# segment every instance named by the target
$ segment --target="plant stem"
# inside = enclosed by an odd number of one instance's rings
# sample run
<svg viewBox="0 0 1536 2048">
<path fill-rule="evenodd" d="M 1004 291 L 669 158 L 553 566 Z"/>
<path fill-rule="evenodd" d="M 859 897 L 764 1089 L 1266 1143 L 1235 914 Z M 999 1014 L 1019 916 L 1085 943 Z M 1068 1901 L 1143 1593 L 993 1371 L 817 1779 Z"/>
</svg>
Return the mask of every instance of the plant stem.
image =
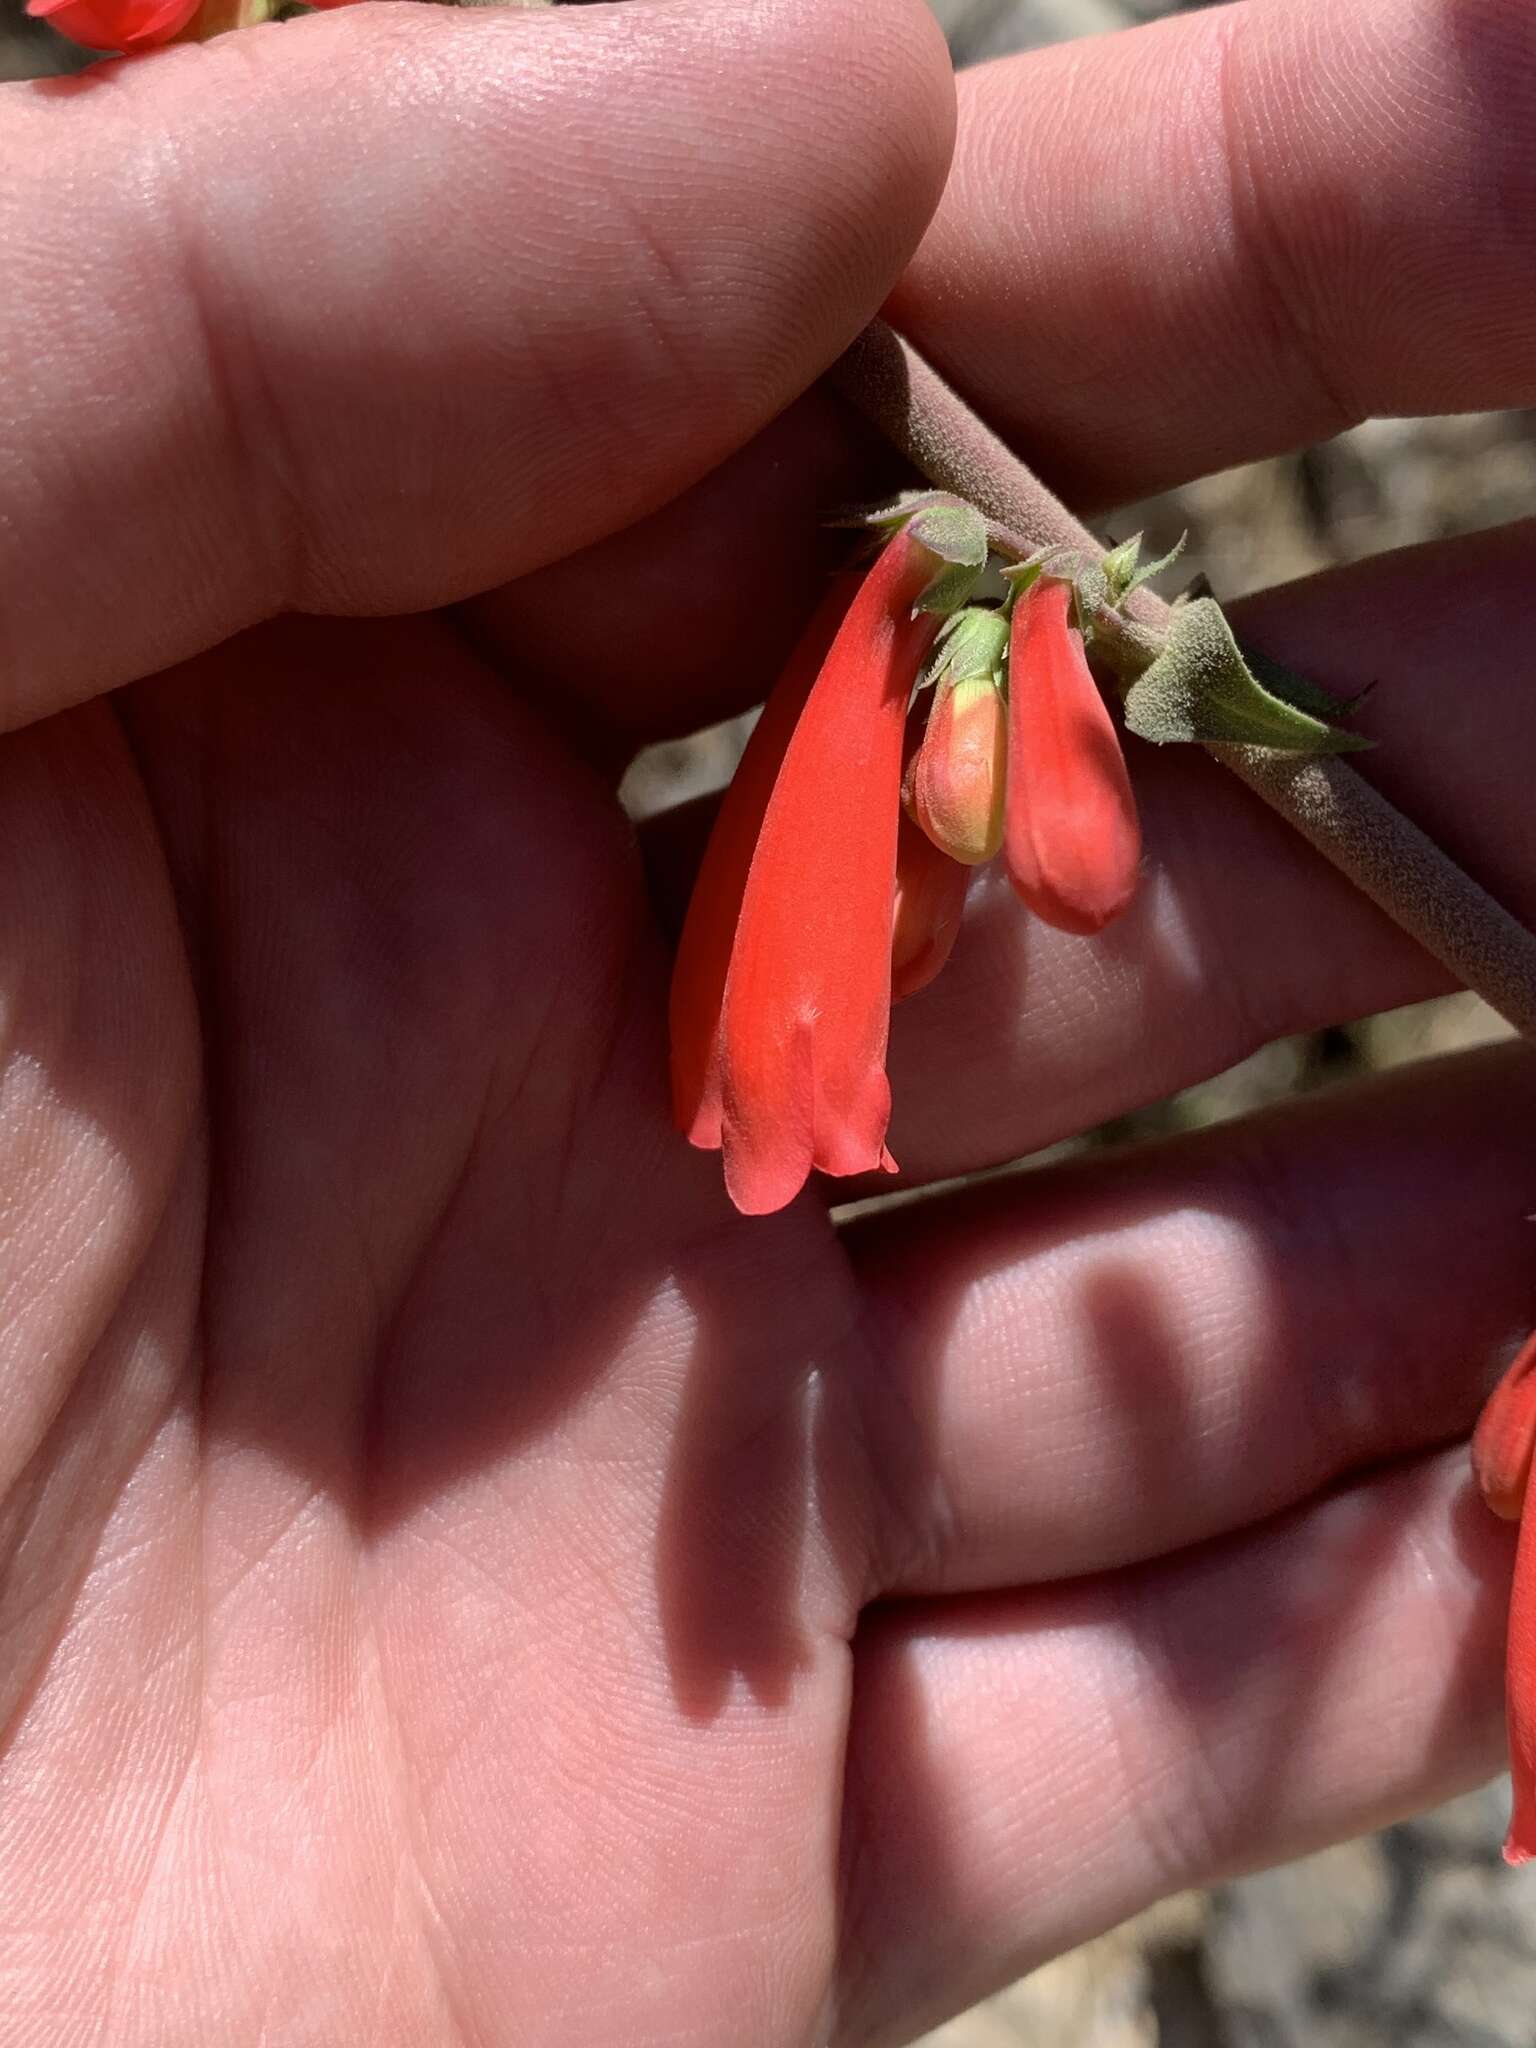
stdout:
<svg viewBox="0 0 1536 2048">
<path fill-rule="evenodd" d="M 1415 940 L 1526 1037 L 1536 1040 L 1536 937 L 1345 760 L 1335 756 L 1299 756 L 1251 746 L 1212 744 L 1205 749 L 1286 820 Z M 1022 556 L 1046 545 L 1074 547 L 1096 561 L 1105 551 L 1088 531 L 902 336 L 877 319 L 832 368 L 832 380 L 932 484 L 972 502 L 999 529 L 999 541 Z M 1116 631 L 1117 614 L 1103 615 L 1117 642 L 1104 650 L 1117 667 L 1143 668 L 1167 628 L 1168 606 L 1145 587 L 1132 595 Z"/>
</svg>

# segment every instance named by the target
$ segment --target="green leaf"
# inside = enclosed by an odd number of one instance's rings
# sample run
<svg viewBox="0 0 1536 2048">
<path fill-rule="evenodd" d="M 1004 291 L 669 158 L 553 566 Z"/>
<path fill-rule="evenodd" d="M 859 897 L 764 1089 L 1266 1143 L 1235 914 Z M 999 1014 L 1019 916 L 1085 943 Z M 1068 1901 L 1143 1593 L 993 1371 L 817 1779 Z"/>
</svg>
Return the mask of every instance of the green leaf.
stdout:
<svg viewBox="0 0 1536 2048">
<path fill-rule="evenodd" d="M 1358 750 L 1372 743 L 1342 731 L 1272 692 L 1253 674 L 1217 602 L 1201 597 L 1173 612 L 1164 649 L 1132 686 L 1124 704 L 1128 729 L 1155 743 L 1214 741 L 1256 745 L 1299 753 L 1333 753 Z"/>
<path fill-rule="evenodd" d="M 1368 694 L 1368 690 L 1343 699 L 1292 672 L 1277 661 L 1244 643 L 1239 643 L 1243 657 L 1252 673 L 1267 690 L 1295 708 L 1321 719 L 1349 716 Z"/>
</svg>

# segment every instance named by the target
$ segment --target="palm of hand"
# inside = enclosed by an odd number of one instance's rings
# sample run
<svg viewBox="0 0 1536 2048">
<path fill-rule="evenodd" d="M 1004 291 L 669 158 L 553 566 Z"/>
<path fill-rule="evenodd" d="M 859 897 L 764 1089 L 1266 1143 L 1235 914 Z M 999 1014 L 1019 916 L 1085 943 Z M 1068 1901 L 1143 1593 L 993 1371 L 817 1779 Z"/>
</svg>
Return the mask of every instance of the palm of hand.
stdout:
<svg viewBox="0 0 1536 2048">
<path fill-rule="evenodd" d="M 10 1328 L 10 1351 L 51 1361 L 8 1454 L 6 1639 L 13 1741 L 4 1827 L 41 1945 L 70 1935 L 72 2020 L 98 2013 L 112 2041 L 164 2040 L 168 1996 L 186 2038 L 366 2039 L 519 2038 L 519 2015 L 545 2014 L 538 2040 L 589 2038 L 595 2015 L 624 2013 L 623 2038 L 797 2039 L 828 1994 L 851 1629 L 867 1572 L 854 1456 L 827 1390 L 849 1346 L 849 1291 L 831 1240 L 810 1216 L 755 1235 L 724 1223 L 714 1177 L 666 1128 L 661 960 L 623 822 L 602 790 L 448 632 L 425 620 L 405 630 L 283 628 L 236 643 L 196 669 L 12 740 L 7 831 L 13 997 L 7 1176 L 26 1226 L 12 1246 L 12 1288 L 52 1276 Z M 49 999 L 63 946 L 74 954 L 71 1002 Z"/>
<path fill-rule="evenodd" d="M 1214 1462 L 1150 1466 L 1164 1402 L 1133 1393 L 1079 1482 L 1067 1446 L 1104 1400 L 1067 1338 L 1039 1381 L 961 1329 L 941 1451 L 892 1341 L 891 1271 L 850 1264 L 811 1198 L 774 1219 L 739 1219 L 666 1117 L 663 953 L 612 795 L 444 620 L 377 626 L 280 623 L 152 683 L 6 740 L 8 1274 L 4 1628 L 7 1726 L 0 1841 L 21 2010 L 69 2041 L 399 2041 L 893 2040 L 929 2011 L 1256 1841 L 1272 1850 L 1466 1771 L 1484 1753 L 1499 1613 L 1488 1601 L 1442 1675 L 1435 1617 L 1480 1598 L 1456 1565 L 1419 1569 L 1461 1483 L 1459 1458 L 1303 1513 L 1274 1537 L 1241 1528 L 1383 1440 L 1422 1443 L 1462 1396 L 1401 1372 L 1319 1447 L 1289 1422 L 1245 1470 L 1219 1448 L 1258 1427 L 1274 1396 L 1246 1353 Z M 1019 1218 L 1005 1208 L 941 1221 L 937 1266 L 1014 1267 Z M 1363 1701 L 1416 1730 L 1471 1687 L 1426 1753 L 1354 1749 Z M 1027 1574 L 1036 1591 L 920 1608 L 868 1629 L 870 1598 L 1008 1586 Z M 1108 1859 L 1082 1856 L 1082 1841 L 1148 1782 L 1158 1794 Z M 1052 1233 L 1073 1231 L 1139 1203 L 1090 1177 Z M 1209 1562 L 1103 1572 L 1228 1527 Z M 1303 1790 L 1275 1800 L 1274 1701 L 1315 1697 L 1278 1724 Z M 1224 1817 L 1206 1811 L 1208 1756 L 1226 1751 Z M 1124 1694 L 1129 1648 L 1170 1675 Z M 1154 1207 L 1178 1214 L 1179 1171 L 1158 1164 Z M 1058 1327 L 1052 1279 L 1022 1336 Z M 1107 1355 L 1142 1342 L 1116 1323 L 1099 1334 Z M 1070 1757 L 1100 1758 L 1085 1805 Z M 1475 1513 L 1480 1577 L 1498 1540 Z"/>
</svg>

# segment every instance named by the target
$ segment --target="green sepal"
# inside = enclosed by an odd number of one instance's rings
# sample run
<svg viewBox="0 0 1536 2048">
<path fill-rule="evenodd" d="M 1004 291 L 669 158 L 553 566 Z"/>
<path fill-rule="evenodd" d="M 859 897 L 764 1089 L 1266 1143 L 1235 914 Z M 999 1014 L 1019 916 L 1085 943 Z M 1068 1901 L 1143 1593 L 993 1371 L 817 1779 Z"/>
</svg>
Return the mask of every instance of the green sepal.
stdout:
<svg viewBox="0 0 1536 2048">
<path fill-rule="evenodd" d="M 855 506 L 829 517 L 825 523 L 832 528 L 871 528 L 892 533 L 919 512 L 940 507 L 964 507 L 967 502 L 949 493 L 933 489 L 903 491 L 894 498 L 873 505 Z"/>
<path fill-rule="evenodd" d="M 915 615 L 922 612 L 950 614 L 965 604 L 987 564 L 989 549 L 988 528 L 982 513 L 959 499 L 924 506 L 907 520 L 904 528 L 914 541 L 939 558 L 942 565 L 912 607 Z"/>
<path fill-rule="evenodd" d="M 1118 610 L 1130 594 L 1171 567 L 1181 556 L 1187 543 L 1187 533 L 1165 554 L 1146 564 L 1139 563 L 1143 535 L 1139 532 L 1106 553 L 1101 565 L 1106 581 L 1108 603 Z"/>
<path fill-rule="evenodd" d="M 1266 688 L 1250 669 L 1216 600 L 1201 597 L 1173 611 L 1163 650 L 1131 687 L 1124 702 L 1127 728 L 1155 744 L 1210 741 L 1255 745 L 1291 752 L 1317 754 L 1355 751 L 1369 746 L 1371 741 L 1342 731 Z"/>
<path fill-rule="evenodd" d="M 1153 580 L 1175 564 L 1181 557 L 1187 544 L 1188 536 L 1186 531 L 1165 554 L 1137 568 L 1115 602 L 1117 606 L 1134 591 Z"/>
<path fill-rule="evenodd" d="M 1008 621 L 1004 611 L 973 605 L 954 612 L 940 630 L 935 651 L 923 681 L 928 685 L 947 679 L 953 682 L 984 677 L 1002 686 L 1009 635 Z"/>
<path fill-rule="evenodd" d="M 1074 581 L 1083 565 L 1084 558 L 1082 550 L 1065 544 L 1047 543 L 1022 560 L 1002 564 L 1000 571 L 1002 578 L 1016 589 L 1027 589 L 1044 573 L 1064 581 Z"/>
<path fill-rule="evenodd" d="M 1041 548 L 1023 560 L 1002 565 L 1000 572 L 1005 588 L 1004 610 L 1010 617 L 1018 601 L 1030 591 L 1062 553 L 1059 547 L 1049 545 Z"/>
</svg>

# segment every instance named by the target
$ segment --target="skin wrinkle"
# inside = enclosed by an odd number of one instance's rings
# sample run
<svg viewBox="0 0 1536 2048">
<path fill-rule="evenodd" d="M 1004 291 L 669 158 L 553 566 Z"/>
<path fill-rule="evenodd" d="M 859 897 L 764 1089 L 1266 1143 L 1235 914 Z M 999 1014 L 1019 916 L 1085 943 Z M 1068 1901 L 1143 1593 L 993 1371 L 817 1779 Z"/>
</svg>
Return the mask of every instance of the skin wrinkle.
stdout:
<svg viewBox="0 0 1536 2048">
<path fill-rule="evenodd" d="M 291 608 L 305 609 L 306 594 L 317 588 L 306 510 L 308 499 L 297 443 L 260 349 L 236 299 L 214 286 L 219 259 L 205 247 L 206 221 L 195 180 L 184 177 L 179 160 L 182 151 L 169 141 L 158 182 L 160 203 L 175 222 L 170 236 L 181 263 L 181 297 L 196 332 L 223 432 L 217 436 L 221 454 L 235 451 L 234 469 L 241 482 L 241 547 L 269 564 L 266 574 L 252 579 L 256 595 L 244 623 Z M 263 544 L 253 549 L 250 541 L 259 533 Z"/>
<path fill-rule="evenodd" d="M 872 1289 L 859 1272 L 856 1252 L 851 1261 L 861 1303 L 855 1350 L 868 1388 L 880 1388 L 879 1398 L 853 1399 L 848 1420 L 854 1468 L 863 1475 L 858 1495 L 867 1502 L 867 1565 L 854 1616 L 880 1598 L 893 1596 L 933 1575 L 960 1521 L 942 1475 L 922 1453 L 932 1423 L 917 1405 L 918 1373 L 888 1371 L 892 1356 L 914 1355 L 922 1327 L 897 1288 Z M 910 1500 L 912 1472 L 921 1471 L 926 1479 L 920 1496 Z"/>
<path fill-rule="evenodd" d="M 1296 288 L 1286 250 L 1288 211 L 1267 201 L 1265 159 L 1250 140 L 1256 112 L 1265 104 L 1263 71 L 1256 89 L 1248 89 L 1247 48 L 1239 19 L 1227 10 L 1215 31 L 1210 89 L 1228 187 L 1228 218 L 1239 267 L 1255 280 L 1252 290 L 1234 295 L 1271 323 L 1270 353 L 1277 362 L 1301 364 L 1312 395 L 1300 408 L 1312 423 L 1316 439 L 1327 439 L 1357 424 L 1365 416 L 1347 396 L 1331 364 L 1348 365 L 1310 315 L 1318 300 Z M 1326 78 L 1325 68 L 1313 74 Z"/>
</svg>

